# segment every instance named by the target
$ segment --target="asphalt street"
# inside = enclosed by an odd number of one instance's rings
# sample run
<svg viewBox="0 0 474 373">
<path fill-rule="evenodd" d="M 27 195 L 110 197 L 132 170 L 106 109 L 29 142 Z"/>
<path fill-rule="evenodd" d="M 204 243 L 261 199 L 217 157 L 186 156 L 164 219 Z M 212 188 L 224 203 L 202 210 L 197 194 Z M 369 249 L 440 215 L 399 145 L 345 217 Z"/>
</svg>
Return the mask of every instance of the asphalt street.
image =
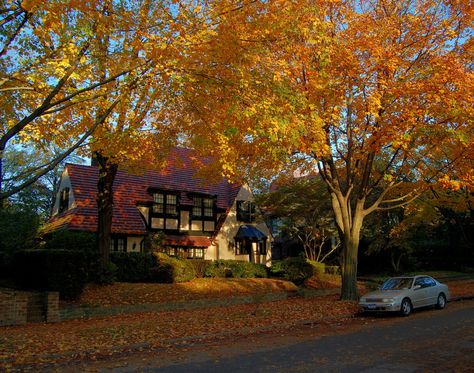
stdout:
<svg viewBox="0 0 474 373">
<path fill-rule="evenodd" d="M 355 372 L 474 372 L 474 305 L 471 301 L 466 307 L 448 308 L 442 311 L 428 310 L 418 312 L 407 318 L 396 319 L 388 323 L 376 323 L 366 328 L 346 334 L 318 337 L 302 342 L 274 348 L 262 348 L 250 353 L 239 353 L 235 351 L 229 357 L 216 359 L 208 356 L 204 353 L 192 355 L 187 362 L 171 364 L 167 366 L 153 367 L 153 361 L 146 367 L 140 367 L 139 371 L 148 372 L 226 372 Z M 119 370 L 125 372 L 137 371 L 136 367 L 130 366 Z"/>
</svg>

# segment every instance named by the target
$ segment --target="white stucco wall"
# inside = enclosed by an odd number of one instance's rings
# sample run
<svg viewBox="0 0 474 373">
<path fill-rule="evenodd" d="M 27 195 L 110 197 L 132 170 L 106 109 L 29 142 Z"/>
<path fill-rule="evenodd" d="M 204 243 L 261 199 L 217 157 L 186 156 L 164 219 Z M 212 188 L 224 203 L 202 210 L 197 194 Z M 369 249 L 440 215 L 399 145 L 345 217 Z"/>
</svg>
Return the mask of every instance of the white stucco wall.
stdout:
<svg viewBox="0 0 474 373">
<path fill-rule="evenodd" d="M 144 238 L 145 237 L 129 236 L 127 238 L 127 252 L 140 252 L 140 246 L 141 242 Z"/>
<path fill-rule="evenodd" d="M 248 186 L 243 186 L 240 190 L 216 238 L 217 248 L 216 246 L 212 246 L 207 249 L 205 259 L 225 259 L 249 261 L 249 255 L 235 255 L 235 243 L 234 238 L 238 230 L 241 225 L 253 225 L 268 237 L 266 244 L 267 246 L 267 253 L 265 258 L 261 258 L 261 263 L 270 266 L 271 264 L 271 243 L 272 239 L 270 231 L 266 224 L 262 221 L 251 224 L 237 221 L 237 201 L 245 200 L 250 201 L 254 200 L 253 194 Z"/>
</svg>

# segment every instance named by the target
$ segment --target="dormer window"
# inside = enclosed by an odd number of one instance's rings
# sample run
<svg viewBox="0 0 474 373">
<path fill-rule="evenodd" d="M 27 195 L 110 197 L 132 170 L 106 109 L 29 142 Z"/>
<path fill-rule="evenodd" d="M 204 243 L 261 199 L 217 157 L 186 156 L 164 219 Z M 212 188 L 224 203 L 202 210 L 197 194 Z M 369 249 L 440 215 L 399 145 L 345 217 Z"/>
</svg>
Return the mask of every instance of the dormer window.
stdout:
<svg viewBox="0 0 474 373">
<path fill-rule="evenodd" d="M 68 210 L 69 206 L 69 193 L 70 189 L 66 187 L 60 192 L 59 201 L 58 213 L 61 213 Z"/>
<path fill-rule="evenodd" d="M 237 220 L 248 223 L 251 223 L 255 221 L 256 215 L 256 210 L 255 205 L 253 202 L 249 201 L 244 201 L 240 200 L 242 201 L 237 201 Z"/>
<path fill-rule="evenodd" d="M 174 194 L 163 193 L 159 192 L 160 193 L 154 193 L 153 213 L 157 214 L 161 214 L 173 216 L 177 216 L 177 196 Z"/>
<path fill-rule="evenodd" d="M 196 232 L 209 233 L 215 231 L 216 220 L 215 222 L 216 217 L 215 200 L 213 197 L 201 195 L 192 195 L 193 204 L 191 212 L 191 223 L 190 230 Z"/>
<path fill-rule="evenodd" d="M 178 205 L 179 201 L 177 192 L 172 192 L 158 191 L 153 193 L 153 203 L 150 214 L 150 224 L 152 229 L 157 229 L 171 231 L 178 231 L 180 224 L 180 217 L 178 211 Z"/>
<path fill-rule="evenodd" d="M 193 208 L 192 212 L 193 218 L 213 218 L 214 216 L 214 200 L 215 199 L 196 196 L 194 196 L 193 199 Z"/>
</svg>

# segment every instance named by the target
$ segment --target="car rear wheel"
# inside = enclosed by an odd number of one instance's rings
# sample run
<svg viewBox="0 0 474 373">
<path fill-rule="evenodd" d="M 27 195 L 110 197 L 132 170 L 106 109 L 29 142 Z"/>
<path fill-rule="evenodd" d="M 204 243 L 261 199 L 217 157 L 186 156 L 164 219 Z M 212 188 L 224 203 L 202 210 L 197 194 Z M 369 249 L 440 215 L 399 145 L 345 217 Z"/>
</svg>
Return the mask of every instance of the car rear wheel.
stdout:
<svg viewBox="0 0 474 373">
<path fill-rule="evenodd" d="M 400 314 L 403 316 L 408 316 L 411 314 L 412 310 L 412 306 L 411 302 L 408 298 L 404 298 L 402 301 L 400 310 Z"/>
<path fill-rule="evenodd" d="M 446 306 L 446 297 L 443 293 L 439 293 L 436 305 L 437 310 L 438 309 L 444 309 Z"/>
</svg>

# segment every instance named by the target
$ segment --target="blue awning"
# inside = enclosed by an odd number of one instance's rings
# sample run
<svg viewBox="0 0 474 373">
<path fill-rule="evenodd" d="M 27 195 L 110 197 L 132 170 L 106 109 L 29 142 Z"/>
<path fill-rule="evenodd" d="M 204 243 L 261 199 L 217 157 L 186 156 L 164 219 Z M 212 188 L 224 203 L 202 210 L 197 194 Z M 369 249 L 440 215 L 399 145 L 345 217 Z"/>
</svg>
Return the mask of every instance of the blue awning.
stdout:
<svg viewBox="0 0 474 373">
<path fill-rule="evenodd" d="M 241 239 L 262 240 L 267 238 L 267 236 L 259 230 L 253 226 L 247 225 L 244 225 L 240 226 L 238 231 L 235 237 L 237 240 Z"/>
</svg>

